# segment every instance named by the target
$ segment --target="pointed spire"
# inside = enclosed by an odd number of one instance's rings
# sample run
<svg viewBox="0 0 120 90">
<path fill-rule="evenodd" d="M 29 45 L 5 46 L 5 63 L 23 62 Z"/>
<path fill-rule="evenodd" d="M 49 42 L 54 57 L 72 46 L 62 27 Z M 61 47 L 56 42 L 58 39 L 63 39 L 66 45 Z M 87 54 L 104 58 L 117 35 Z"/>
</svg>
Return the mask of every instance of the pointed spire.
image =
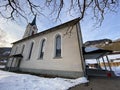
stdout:
<svg viewBox="0 0 120 90">
<path fill-rule="evenodd" d="M 30 25 L 33 25 L 31 26 L 36 25 L 36 14 L 33 20 L 31 24 L 30 22 Z"/>
</svg>

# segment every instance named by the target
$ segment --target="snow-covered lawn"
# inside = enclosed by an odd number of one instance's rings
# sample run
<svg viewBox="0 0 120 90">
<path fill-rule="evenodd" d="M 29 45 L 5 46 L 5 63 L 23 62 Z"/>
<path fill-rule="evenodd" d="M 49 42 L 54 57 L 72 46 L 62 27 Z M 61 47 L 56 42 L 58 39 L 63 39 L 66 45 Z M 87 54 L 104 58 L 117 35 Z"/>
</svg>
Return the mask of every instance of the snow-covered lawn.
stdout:
<svg viewBox="0 0 120 90">
<path fill-rule="evenodd" d="M 116 67 L 115 66 L 110 68 L 112 68 L 112 72 L 113 70 L 116 76 L 120 76 L 120 66 Z"/>
<path fill-rule="evenodd" d="M 39 77 L 31 75 L 25 74 L 19 74 L 13 73 L 2 71 L 0 69 L 0 90 L 65 90 L 69 89 L 69 88 L 79 84 L 86 83 L 89 81 L 84 77 L 82 77 L 77 79 L 73 79 L 57 78 L 49 78 Z"/>
<path fill-rule="evenodd" d="M 5 68 L 5 65 L 0 65 L 0 68 Z"/>
<path fill-rule="evenodd" d="M 112 66 L 111 68 L 113 72 L 114 72 L 116 76 L 120 76 L 120 66 Z M 109 67 L 105 67 L 108 69 L 106 70 L 110 70 Z M 103 67 L 101 68 L 105 70 L 105 68 Z"/>
</svg>

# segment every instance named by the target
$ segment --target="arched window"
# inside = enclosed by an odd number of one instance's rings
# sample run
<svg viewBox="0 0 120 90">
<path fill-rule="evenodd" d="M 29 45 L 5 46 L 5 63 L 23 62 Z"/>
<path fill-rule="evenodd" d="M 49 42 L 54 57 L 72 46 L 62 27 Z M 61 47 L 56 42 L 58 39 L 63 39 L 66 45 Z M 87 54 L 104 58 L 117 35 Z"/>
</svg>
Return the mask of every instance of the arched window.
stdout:
<svg viewBox="0 0 120 90">
<path fill-rule="evenodd" d="M 18 47 L 17 45 L 14 52 L 15 55 L 17 53 Z"/>
<path fill-rule="evenodd" d="M 28 58 L 29 60 L 31 57 L 32 51 L 34 43 L 35 42 L 32 42 L 30 48 L 30 50 Z"/>
<path fill-rule="evenodd" d="M 25 46 L 24 44 L 22 47 L 21 54 L 23 54 L 23 53 Z"/>
<path fill-rule="evenodd" d="M 45 50 L 45 39 L 43 39 L 41 43 L 41 49 L 39 58 L 42 59 L 43 59 L 44 54 Z"/>
<path fill-rule="evenodd" d="M 55 39 L 56 43 L 55 50 L 55 57 L 61 57 L 61 36 L 59 35 L 57 35 Z"/>
</svg>

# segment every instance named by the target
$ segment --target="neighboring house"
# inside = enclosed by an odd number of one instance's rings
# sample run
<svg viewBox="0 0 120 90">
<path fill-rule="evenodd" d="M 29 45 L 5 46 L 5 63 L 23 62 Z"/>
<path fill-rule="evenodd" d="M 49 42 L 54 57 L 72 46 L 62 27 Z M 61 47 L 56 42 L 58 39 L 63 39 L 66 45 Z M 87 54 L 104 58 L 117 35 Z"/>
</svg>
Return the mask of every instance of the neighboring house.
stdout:
<svg viewBox="0 0 120 90">
<path fill-rule="evenodd" d="M 28 72 L 42 74 L 55 75 L 57 76 L 72 77 L 76 78 L 84 75 L 84 70 L 85 68 L 82 51 L 82 42 L 79 20 L 79 18 L 73 20 L 57 26 L 44 31 L 39 33 L 37 33 L 38 30 L 36 24 L 36 16 L 33 21 L 27 25 L 27 26 L 26 30 L 22 39 L 13 43 L 12 52 L 11 50 L 10 58 L 6 66 L 6 69 L 12 71 L 21 70 L 19 71 Z"/>
<path fill-rule="evenodd" d="M 106 45 L 113 42 L 111 41 L 113 40 L 107 39 L 102 39 L 100 40 L 88 41 L 84 43 L 85 48 L 87 46 L 95 46 L 102 45 Z"/>
</svg>

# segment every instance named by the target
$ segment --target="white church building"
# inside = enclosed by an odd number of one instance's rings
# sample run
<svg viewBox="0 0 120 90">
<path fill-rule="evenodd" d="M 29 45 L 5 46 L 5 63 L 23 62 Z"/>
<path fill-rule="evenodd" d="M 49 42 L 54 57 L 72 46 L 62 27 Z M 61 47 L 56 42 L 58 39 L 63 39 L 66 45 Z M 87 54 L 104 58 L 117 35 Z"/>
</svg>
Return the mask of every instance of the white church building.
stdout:
<svg viewBox="0 0 120 90">
<path fill-rule="evenodd" d="M 83 58 L 82 49 L 82 40 L 80 26 L 79 22 L 79 18 L 73 20 L 60 25 L 54 27 L 44 31 L 37 33 L 38 30 L 36 24 L 36 15 L 32 22 L 27 25 L 24 35 L 22 39 L 13 43 L 13 46 L 10 54 L 10 58 L 7 63 L 6 68 L 7 70 L 12 71 L 19 71 L 33 73 L 40 74 L 51 75 L 67 77 L 71 77 L 76 78 L 84 75 L 85 66 Z"/>
</svg>

